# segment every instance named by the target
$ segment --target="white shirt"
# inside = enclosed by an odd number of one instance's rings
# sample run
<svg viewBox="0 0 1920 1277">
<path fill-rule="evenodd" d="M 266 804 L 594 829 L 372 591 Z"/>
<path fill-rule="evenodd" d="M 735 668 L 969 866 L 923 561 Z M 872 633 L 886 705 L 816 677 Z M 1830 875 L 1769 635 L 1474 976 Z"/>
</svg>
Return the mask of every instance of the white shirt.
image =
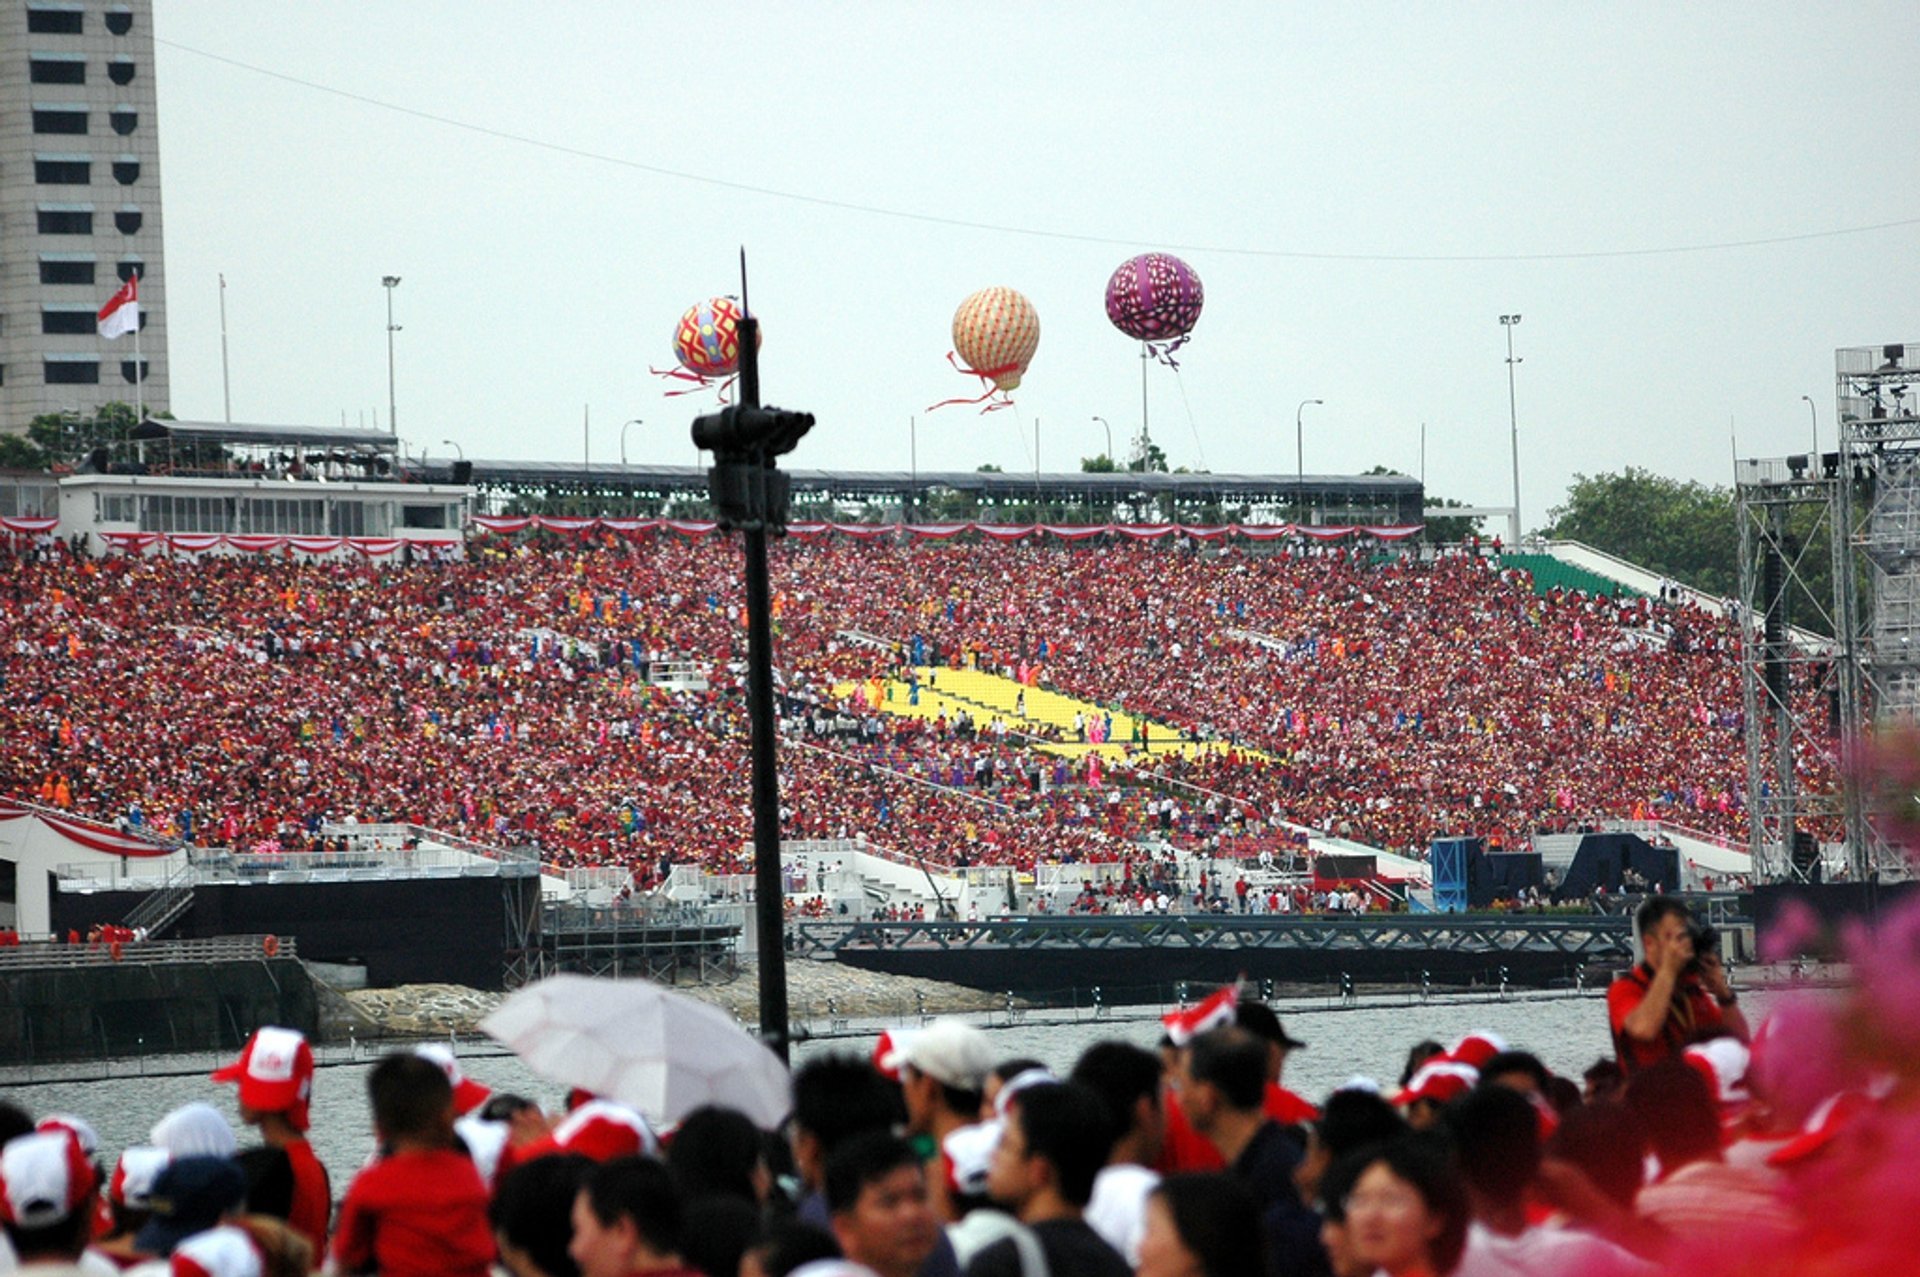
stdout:
<svg viewBox="0 0 1920 1277">
<path fill-rule="evenodd" d="M 1091 1197 L 1084 1213 L 1084 1221 L 1134 1268 L 1138 1266 L 1140 1241 L 1144 1232 L 1146 1199 L 1158 1185 L 1161 1177 L 1157 1172 L 1136 1164 L 1125 1163 L 1106 1166 L 1096 1176 Z"/>
<path fill-rule="evenodd" d="M 1572 1229 L 1544 1225 L 1529 1228 L 1514 1237 L 1497 1234 L 1476 1220 L 1470 1225 L 1462 1258 L 1452 1277 L 1557 1277 L 1561 1274 L 1578 1274 L 1582 1277 L 1622 1277 L 1653 1272 L 1652 1267 L 1598 1236 Z"/>
</svg>

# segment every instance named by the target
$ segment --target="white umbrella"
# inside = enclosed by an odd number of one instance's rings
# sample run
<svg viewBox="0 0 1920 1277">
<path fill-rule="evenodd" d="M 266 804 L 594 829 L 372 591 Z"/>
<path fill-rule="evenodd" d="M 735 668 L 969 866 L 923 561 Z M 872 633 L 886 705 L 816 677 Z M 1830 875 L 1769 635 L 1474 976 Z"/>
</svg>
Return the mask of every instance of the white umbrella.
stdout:
<svg viewBox="0 0 1920 1277">
<path fill-rule="evenodd" d="M 768 1129 L 777 1125 L 790 1109 L 790 1081 L 785 1064 L 723 1011 L 640 979 L 617 980 L 558 974 L 515 992 L 481 1022 L 481 1030 L 513 1051 L 533 1071 L 549 1080 L 629 1104 L 657 1123 L 672 1124 L 705 1103 L 732 1107 Z"/>
</svg>

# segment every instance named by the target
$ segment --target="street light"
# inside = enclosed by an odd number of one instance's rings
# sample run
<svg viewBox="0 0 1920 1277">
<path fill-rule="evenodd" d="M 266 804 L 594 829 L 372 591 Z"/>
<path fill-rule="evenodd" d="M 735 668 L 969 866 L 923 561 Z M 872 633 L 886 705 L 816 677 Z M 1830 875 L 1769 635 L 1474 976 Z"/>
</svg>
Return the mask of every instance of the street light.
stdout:
<svg viewBox="0 0 1920 1277">
<path fill-rule="evenodd" d="M 394 343 L 394 335 L 401 328 L 393 322 L 393 290 L 402 282 L 398 275 L 387 275 L 382 277 L 382 283 L 387 291 L 387 330 L 389 353 L 389 428 L 391 433 L 397 434 L 397 419 L 395 413 Z"/>
<path fill-rule="evenodd" d="M 455 441 L 450 439 L 446 439 L 442 441 L 443 445 L 453 448 L 456 451 L 457 457 L 461 462 L 465 460 L 463 447 Z"/>
<path fill-rule="evenodd" d="M 1304 493 L 1303 432 L 1301 418 L 1305 406 L 1312 405 L 1324 406 L 1324 400 L 1315 398 L 1301 401 L 1296 410 L 1296 499 L 1301 502 L 1303 510 L 1305 506 Z"/>
<path fill-rule="evenodd" d="M 620 436 L 620 453 L 621 465 L 623 472 L 627 469 L 626 430 L 632 426 L 643 424 L 643 420 L 637 418 L 630 420 L 623 424 Z"/>
<path fill-rule="evenodd" d="M 1110 425 L 1103 416 L 1095 415 L 1090 419 L 1102 425 L 1106 435 L 1107 443 L 1106 455 L 1110 463 L 1114 464 L 1117 470 L 1117 461 L 1114 457 Z"/>
<path fill-rule="evenodd" d="M 1808 404 L 1813 430 L 1813 453 L 1811 459 L 1812 464 L 1817 465 L 1819 461 L 1819 453 L 1820 445 L 1818 435 L 1817 410 L 1813 400 L 1810 396 L 1802 394 L 1801 399 Z"/>
<path fill-rule="evenodd" d="M 1517 413 L 1515 393 L 1515 365 L 1520 361 L 1513 354 L 1513 328 L 1521 322 L 1521 314 L 1502 314 L 1498 320 L 1505 329 L 1508 350 L 1507 363 L 1509 374 L 1511 445 L 1512 449 L 1513 505 L 1509 526 L 1509 539 L 1511 547 L 1518 549 L 1521 526 L 1519 459 L 1518 454 Z"/>
</svg>

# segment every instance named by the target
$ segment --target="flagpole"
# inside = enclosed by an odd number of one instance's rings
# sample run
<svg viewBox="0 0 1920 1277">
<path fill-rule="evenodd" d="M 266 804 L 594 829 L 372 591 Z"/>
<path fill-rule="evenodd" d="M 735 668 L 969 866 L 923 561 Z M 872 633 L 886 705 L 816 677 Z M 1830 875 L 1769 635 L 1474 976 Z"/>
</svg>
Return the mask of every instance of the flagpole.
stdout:
<svg viewBox="0 0 1920 1277">
<path fill-rule="evenodd" d="M 223 388 L 223 399 L 226 423 L 231 423 L 231 409 L 228 355 L 228 339 L 225 303 L 226 285 L 223 272 L 218 275 L 219 285 Z"/>
<path fill-rule="evenodd" d="M 141 361 L 140 332 L 143 318 L 139 297 L 139 270 L 136 266 L 132 272 L 134 287 L 134 333 L 136 404 L 136 427 L 144 420 L 144 368 Z"/>
</svg>

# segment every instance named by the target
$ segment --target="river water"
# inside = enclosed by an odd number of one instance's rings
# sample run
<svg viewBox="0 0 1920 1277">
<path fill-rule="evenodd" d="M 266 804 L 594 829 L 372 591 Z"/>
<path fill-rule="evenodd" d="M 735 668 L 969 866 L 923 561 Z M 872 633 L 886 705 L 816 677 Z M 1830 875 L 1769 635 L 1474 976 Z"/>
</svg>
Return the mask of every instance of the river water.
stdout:
<svg viewBox="0 0 1920 1277">
<path fill-rule="evenodd" d="M 1611 1051 L 1603 997 L 1596 993 L 1515 994 L 1511 998 L 1457 997 L 1371 999 L 1350 1007 L 1303 1001 L 1276 1003 L 1289 1032 L 1309 1045 L 1289 1058 L 1285 1080 L 1290 1087 L 1316 1099 L 1358 1074 L 1392 1085 L 1397 1079 L 1409 1047 L 1426 1037 L 1445 1043 L 1476 1029 L 1491 1029 L 1519 1048 L 1534 1051 L 1554 1071 L 1577 1078 L 1585 1067 Z M 197 1099 L 211 1102 L 237 1121 L 233 1087 L 211 1084 L 206 1075 L 226 1058 L 199 1053 L 12 1072 L 3 1095 L 38 1117 L 53 1112 L 74 1112 L 94 1124 L 108 1160 L 129 1144 L 145 1142 L 150 1126 L 171 1108 Z M 374 1149 L 364 1080 L 375 1050 L 322 1047 L 314 1097 L 312 1142 L 334 1175 L 337 1194 Z M 1001 1057 L 1033 1056 L 1063 1071 L 1092 1042 L 1114 1038 L 1152 1047 L 1161 1030 L 1153 1014 L 1117 1010 L 1107 1019 L 1088 1012 L 1032 1013 L 1022 1022 L 1009 1023 L 1006 1016 L 971 1017 L 988 1030 Z M 497 1090 L 513 1091 L 556 1109 L 564 1089 L 533 1076 L 520 1062 L 483 1038 L 455 1042 L 465 1072 Z M 804 1025 L 816 1035 L 794 1045 L 795 1064 L 831 1050 L 870 1052 L 880 1031 L 900 1022 L 858 1021 Z M 241 1144 L 254 1143 L 243 1130 Z"/>
</svg>

